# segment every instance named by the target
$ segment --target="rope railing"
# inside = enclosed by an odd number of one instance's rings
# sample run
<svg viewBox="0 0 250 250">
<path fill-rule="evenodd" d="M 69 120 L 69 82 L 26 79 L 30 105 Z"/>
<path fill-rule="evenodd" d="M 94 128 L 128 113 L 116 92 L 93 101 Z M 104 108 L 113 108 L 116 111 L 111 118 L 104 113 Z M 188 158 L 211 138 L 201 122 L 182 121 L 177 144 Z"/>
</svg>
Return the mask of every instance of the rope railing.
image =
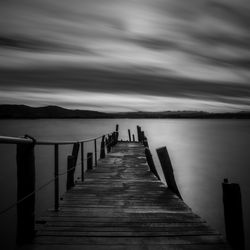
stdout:
<svg viewBox="0 0 250 250">
<path fill-rule="evenodd" d="M 32 192 L 27 195 L 21 199 L 15 202 L 6 208 L 0 211 L 0 215 L 1 215 L 5 213 L 25 200 L 34 194 L 38 193 L 41 190 L 53 182 L 61 176 L 62 176 L 68 173 L 76 168 L 76 167 L 81 165 L 82 163 L 82 161 L 79 162 L 79 163 L 67 170 L 61 173 L 57 173 L 59 174 L 55 177 L 49 180 L 45 183 L 41 185 L 41 186 L 37 188 Z M 80 142 L 88 142 L 97 139 L 101 138 L 104 136 L 99 136 L 94 138 L 82 141 Z M 12 142 L 17 141 L 11 137 L 4 137 L 4 140 L 7 140 L 10 144 L 11 140 Z M 32 140 L 28 138 L 24 138 L 24 140 L 21 137 L 21 140 L 18 140 L 18 144 L 21 141 L 25 141 L 24 143 L 28 143 L 26 141 L 29 141 L 33 142 Z M 105 143 L 106 146 L 112 145 L 114 143 L 112 139 L 109 143 Z M 91 156 L 81 159 L 81 160 L 86 161 L 91 158 L 93 157 Z M 101 149 L 100 149 L 96 151 L 98 152 L 96 153 L 101 153 Z M 40 144 L 44 142 L 39 142 L 38 141 L 39 145 L 46 145 L 44 144 Z M 62 142 L 62 144 L 65 144 L 67 142 Z M 108 135 L 110 134 L 106 134 L 105 136 Z M 52 145 L 50 144 L 46 144 L 47 145 Z M 0 138 L 1 140 L 1 136 Z M 46 143 L 48 143 L 47 141 Z"/>
<path fill-rule="evenodd" d="M 41 185 L 41 186 L 37 188 L 32 192 L 27 195 L 21 199 L 15 202 L 6 208 L 0 211 L 0 215 L 1 215 L 5 213 L 22 202 L 34 194 L 38 193 L 41 190 L 47 186 L 55 181 L 55 179 L 59 178 L 59 177 L 64 175 L 76 168 L 76 167 L 81 165 L 81 162 L 80 162 L 75 166 L 69 169 L 68 170 L 58 174 L 58 176 L 49 180 L 45 183 Z M 84 162 L 85 161 L 92 157 L 93 156 L 84 158 Z M 98 150 L 99 152 L 101 151 L 99 150 Z"/>
<path fill-rule="evenodd" d="M 67 190 L 74 186 L 75 180 L 74 174 L 77 167 L 81 166 L 82 181 L 84 181 L 84 162 L 87 161 L 87 169 L 93 169 L 93 155 L 94 153 L 94 166 L 97 166 L 98 155 L 99 153 L 101 159 L 105 157 L 105 146 L 108 153 L 110 152 L 110 148 L 116 144 L 118 140 L 118 125 L 116 125 L 116 130 L 106 134 L 95 137 L 69 141 L 52 141 L 38 140 L 28 135 L 21 137 L 0 136 L 0 144 L 17 144 L 17 150 L 16 156 L 17 164 L 17 186 L 18 190 L 17 195 L 17 201 L 0 211 L 0 215 L 5 213 L 17 205 L 17 241 L 25 242 L 29 241 L 32 234 L 31 232 L 34 231 L 35 198 L 35 194 L 52 183 L 54 183 L 54 209 L 56 212 L 59 208 L 59 177 L 67 174 Z M 54 177 L 35 189 L 35 152 L 34 148 L 38 145 L 49 145 L 54 146 Z M 72 153 L 67 158 L 67 170 L 59 173 L 59 153 L 60 145 L 73 145 Z M 91 156 L 84 157 L 84 144 L 90 142 L 94 142 L 93 153 L 88 153 Z M 80 149 L 81 156 L 80 160 L 77 164 L 77 157 Z M 97 141 L 102 138 L 100 149 L 97 145 Z"/>
<path fill-rule="evenodd" d="M 103 135 L 101 135 L 96 137 L 90 138 L 77 140 L 71 141 L 53 141 L 39 140 L 34 143 L 37 145 L 71 145 L 75 143 L 88 142 L 96 140 L 102 138 Z M 29 138 L 19 137 L 1 136 L 0 137 L 0 143 L 3 144 L 31 144 L 35 142 L 33 140 Z M 112 133 L 117 133 L 119 132 L 115 131 L 113 132 L 112 132 L 104 134 L 106 136 Z"/>
</svg>

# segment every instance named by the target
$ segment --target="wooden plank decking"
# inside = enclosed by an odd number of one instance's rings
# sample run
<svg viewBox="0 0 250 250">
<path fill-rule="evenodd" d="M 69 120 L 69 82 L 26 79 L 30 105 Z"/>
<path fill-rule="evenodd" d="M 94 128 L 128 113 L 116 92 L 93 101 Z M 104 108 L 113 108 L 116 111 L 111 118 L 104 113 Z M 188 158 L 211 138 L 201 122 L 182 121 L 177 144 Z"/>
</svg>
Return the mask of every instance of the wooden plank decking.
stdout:
<svg viewBox="0 0 250 250">
<path fill-rule="evenodd" d="M 101 249 L 150 249 L 154 250 L 163 249 L 229 249 L 221 235 L 212 229 L 181 200 L 175 195 L 149 171 L 144 152 L 144 147 L 138 143 L 119 143 L 114 147 L 112 152 L 105 159 L 98 161 L 98 167 L 87 172 L 85 182 L 79 183 L 64 195 L 63 199 L 60 203 L 60 212 L 48 212 L 41 218 L 47 222 L 43 225 L 39 225 L 39 229 L 32 245 L 24 247 L 27 249 L 69 249 L 73 250 L 84 249 L 96 250 Z"/>
</svg>

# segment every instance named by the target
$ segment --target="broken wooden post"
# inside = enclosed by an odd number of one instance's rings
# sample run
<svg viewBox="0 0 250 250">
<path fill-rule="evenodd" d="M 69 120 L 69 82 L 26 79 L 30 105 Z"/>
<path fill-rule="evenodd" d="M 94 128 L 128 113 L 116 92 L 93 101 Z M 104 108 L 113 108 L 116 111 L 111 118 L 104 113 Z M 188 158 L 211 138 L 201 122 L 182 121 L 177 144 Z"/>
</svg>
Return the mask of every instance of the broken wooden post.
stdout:
<svg viewBox="0 0 250 250">
<path fill-rule="evenodd" d="M 159 181 L 160 179 L 160 178 L 157 171 L 153 160 L 152 155 L 148 147 L 145 147 L 145 153 L 146 157 L 150 170 L 158 179 Z"/>
<path fill-rule="evenodd" d="M 31 242 L 35 234 L 35 169 L 34 142 L 29 144 L 17 144 L 17 152 L 16 156 L 17 166 L 17 200 L 20 201 L 17 205 L 17 238 L 16 240 L 18 245 L 22 245 Z M 25 198 L 28 194 L 29 196 Z"/>
<path fill-rule="evenodd" d="M 141 142 L 141 127 L 139 126 L 137 126 L 138 142 Z"/>
<path fill-rule="evenodd" d="M 93 153 L 87 153 L 87 170 L 89 170 L 93 169 Z"/>
<path fill-rule="evenodd" d="M 135 135 L 133 133 L 132 138 L 133 136 L 133 142 L 135 142 Z"/>
<path fill-rule="evenodd" d="M 79 143 L 75 143 L 74 142 L 72 151 L 72 155 L 74 158 L 74 164 L 75 166 L 77 161 L 78 155 L 80 144 Z"/>
<path fill-rule="evenodd" d="M 102 138 L 101 144 L 100 159 L 104 159 L 105 157 L 105 135 L 103 135 Z"/>
<path fill-rule="evenodd" d="M 173 169 L 169 155 L 166 147 L 162 147 L 157 149 L 156 150 L 161 164 L 165 179 L 170 190 L 171 189 L 179 198 L 183 199 L 182 198 L 179 191 L 177 186 L 176 183 L 173 171 Z"/>
<path fill-rule="evenodd" d="M 129 142 L 131 142 L 131 133 L 129 128 L 128 130 Z"/>
<path fill-rule="evenodd" d="M 228 179 L 224 179 L 224 181 L 222 184 L 223 193 L 224 215 L 225 221 L 226 237 L 229 243 L 232 247 L 235 250 L 243 250 L 245 249 L 244 238 L 244 234 L 243 217 L 242 208 L 241 193 L 239 184 L 233 183 L 229 184 Z"/>
<path fill-rule="evenodd" d="M 74 185 L 74 180 L 75 164 L 75 157 L 71 155 L 69 155 L 67 159 L 67 184 L 66 186 L 67 190 L 71 189 Z"/>
</svg>

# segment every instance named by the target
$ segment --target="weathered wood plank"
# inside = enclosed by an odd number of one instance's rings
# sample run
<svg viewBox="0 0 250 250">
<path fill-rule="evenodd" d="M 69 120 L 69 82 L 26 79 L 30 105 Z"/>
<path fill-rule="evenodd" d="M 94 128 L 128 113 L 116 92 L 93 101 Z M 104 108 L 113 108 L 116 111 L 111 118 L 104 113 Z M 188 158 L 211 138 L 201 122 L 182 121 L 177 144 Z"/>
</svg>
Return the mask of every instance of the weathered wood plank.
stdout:
<svg viewBox="0 0 250 250">
<path fill-rule="evenodd" d="M 77 183 L 73 188 L 63 195 L 58 212 L 48 211 L 39 219 L 45 222 L 37 226 L 38 232 L 33 244 L 26 249 L 83 249 L 125 249 L 176 249 L 199 249 L 203 250 L 214 249 L 229 249 L 223 237 L 217 232 L 210 228 L 205 221 L 191 211 L 189 207 L 151 173 L 147 164 L 144 152 L 144 147 L 139 143 L 118 143 L 106 157 L 98 162 L 98 167 L 86 172 L 85 181 Z"/>
</svg>

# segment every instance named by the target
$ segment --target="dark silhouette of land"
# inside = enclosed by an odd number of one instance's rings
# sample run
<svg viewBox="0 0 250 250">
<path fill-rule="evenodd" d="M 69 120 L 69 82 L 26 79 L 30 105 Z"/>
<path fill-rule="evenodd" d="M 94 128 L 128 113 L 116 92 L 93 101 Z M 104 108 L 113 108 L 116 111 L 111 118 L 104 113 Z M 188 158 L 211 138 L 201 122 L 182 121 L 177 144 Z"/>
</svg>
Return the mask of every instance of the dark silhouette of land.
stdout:
<svg viewBox="0 0 250 250">
<path fill-rule="evenodd" d="M 173 111 L 151 112 L 126 112 L 108 113 L 95 111 L 85 110 L 75 110 L 67 109 L 60 107 L 56 106 L 34 107 L 23 105 L 0 105 L 0 119 L 31 119 L 54 118 L 66 119 L 75 118 L 87 119 L 98 118 L 156 118 L 193 118 L 226 119 L 250 119 L 250 112 L 244 112 L 246 111 L 231 113 L 212 113 L 201 111 Z"/>
</svg>

